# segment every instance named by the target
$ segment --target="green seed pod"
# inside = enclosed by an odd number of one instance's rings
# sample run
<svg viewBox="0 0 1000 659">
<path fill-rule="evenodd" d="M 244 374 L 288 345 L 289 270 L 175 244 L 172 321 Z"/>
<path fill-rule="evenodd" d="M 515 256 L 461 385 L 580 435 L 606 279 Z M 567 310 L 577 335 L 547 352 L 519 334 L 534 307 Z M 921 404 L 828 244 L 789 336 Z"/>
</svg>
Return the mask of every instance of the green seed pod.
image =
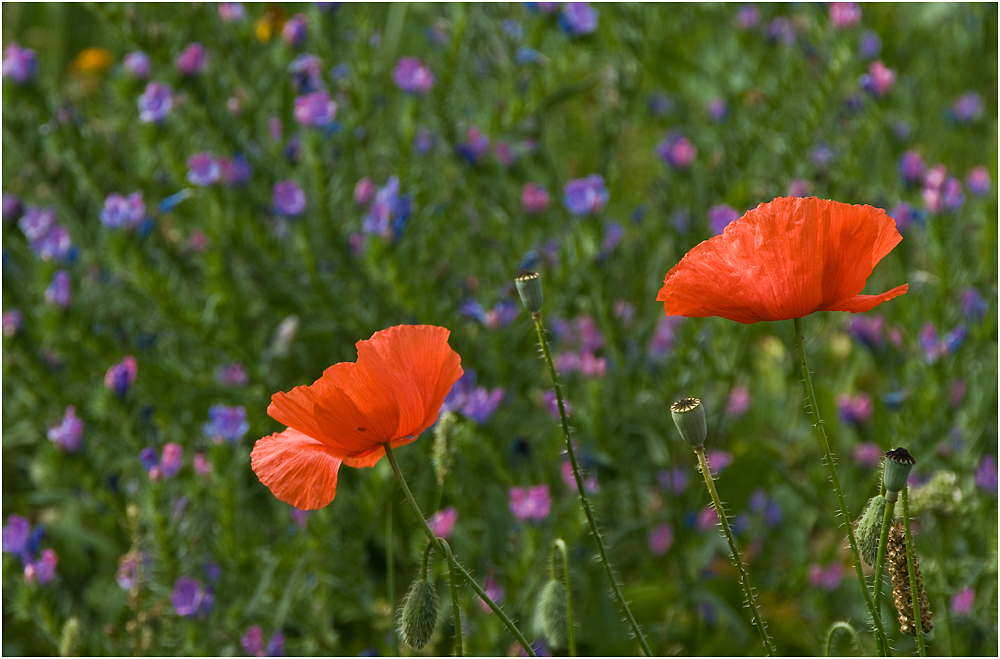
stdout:
<svg viewBox="0 0 1000 659">
<path fill-rule="evenodd" d="M 525 307 L 533 314 L 541 312 L 543 303 L 543 294 L 539 274 L 534 272 L 522 271 L 515 279 L 515 283 L 520 297 Z"/>
<path fill-rule="evenodd" d="M 400 619 L 400 633 L 405 644 L 415 650 L 421 650 L 430 640 L 436 627 L 439 608 L 439 600 L 435 586 L 428 580 L 421 579 L 413 582 L 403 603 Z"/>
<path fill-rule="evenodd" d="M 550 579 L 541 591 L 536 610 L 535 623 L 536 631 L 544 636 L 549 646 L 553 648 L 566 648 L 568 644 L 568 603 L 565 585 L 556 579 Z"/>
<path fill-rule="evenodd" d="M 884 483 L 886 492 L 898 493 L 905 487 L 912 467 L 915 463 L 915 458 L 904 448 L 900 447 L 886 453 L 886 457 L 884 469 Z"/>
<path fill-rule="evenodd" d="M 694 448 L 702 447 L 707 436 L 707 427 L 704 409 L 699 399 L 693 398 L 685 398 L 671 404 L 671 412 L 673 420 L 683 440 Z"/>
<path fill-rule="evenodd" d="M 877 562 L 878 547 L 880 540 L 882 524 L 886 505 L 886 498 L 881 495 L 871 498 L 856 526 L 856 539 L 862 559 L 870 566 L 875 567 Z"/>
</svg>

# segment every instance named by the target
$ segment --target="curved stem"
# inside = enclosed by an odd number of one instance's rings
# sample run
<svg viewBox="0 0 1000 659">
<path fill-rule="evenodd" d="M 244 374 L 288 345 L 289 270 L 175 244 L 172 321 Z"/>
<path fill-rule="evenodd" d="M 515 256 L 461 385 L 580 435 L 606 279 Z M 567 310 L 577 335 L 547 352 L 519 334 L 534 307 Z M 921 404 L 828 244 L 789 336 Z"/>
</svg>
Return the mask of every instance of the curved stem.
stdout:
<svg viewBox="0 0 1000 659">
<path fill-rule="evenodd" d="M 568 644 L 569 656 L 576 657 L 576 651 L 574 623 L 572 601 L 572 594 L 570 582 L 570 573 L 567 547 L 565 543 L 561 538 L 557 538 L 554 543 L 553 550 L 553 579 L 557 578 L 555 567 L 555 563 L 556 553 L 560 556 L 563 568 L 564 587 L 566 591 L 567 606 Z"/>
<path fill-rule="evenodd" d="M 744 590 L 751 613 L 753 622 L 760 634 L 764 646 L 769 656 L 777 656 L 777 651 L 767 633 L 765 624 L 759 610 L 750 580 L 748 569 L 742 560 L 741 553 L 728 523 L 728 519 L 714 483 L 709 464 L 706 459 L 703 447 L 696 447 L 694 450 L 697 456 L 702 474 L 711 497 L 725 536 L 728 542 L 733 559 L 739 571 L 741 584 Z"/>
<path fill-rule="evenodd" d="M 828 468 L 832 484 L 838 500 L 841 523 L 845 525 L 855 567 L 856 575 L 871 614 L 880 656 L 888 656 L 889 646 L 882 626 L 881 619 L 870 594 L 862 571 L 860 556 L 845 499 L 842 492 L 836 471 L 833 457 L 818 406 L 805 351 L 801 319 L 797 317 L 794 322 L 795 343 L 799 357 L 810 408 L 816 421 L 817 435 L 824 453 L 824 460 Z"/>
<path fill-rule="evenodd" d="M 915 622 L 916 643 L 920 657 L 927 657 L 923 637 L 921 604 L 915 570 L 915 549 L 910 531 L 908 498 L 907 493 L 908 487 L 903 487 L 902 492 L 902 502 L 905 544 L 911 596 L 911 605 Z"/>
<path fill-rule="evenodd" d="M 876 610 L 881 614 L 880 602 L 883 586 L 883 575 L 889 529 L 894 515 L 895 499 L 889 500 L 887 499 L 882 524 L 877 556 L 875 577 L 873 586 L 874 590 L 874 605 Z"/>
<path fill-rule="evenodd" d="M 516 638 L 528 655 L 533 657 L 537 656 L 522 633 L 504 612 L 485 592 L 466 570 L 455 560 L 453 556 L 449 556 L 449 561 L 452 568 L 458 572 L 469 585 L 500 619 Z M 390 443 L 386 442 L 383 446 L 395 476 L 429 541 L 440 549 L 444 555 L 442 541 L 435 536 L 429 527 L 400 470 Z"/>
<path fill-rule="evenodd" d="M 438 540 L 443 548 L 449 564 L 450 575 L 449 580 L 451 594 L 455 632 L 455 657 L 463 657 L 460 603 L 459 605 L 458 593 L 457 572 L 455 568 L 455 562 L 449 544 L 442 538 Z"/>
<path fill-rule="evenodd" d="M 545 335 L 541 312 L 532 314 L 542 351 L 556 395 L 562 430 L 565 440 L 568 454 L 581 502 L 598 549 L 600 558 L 612 587 L 613 592 L 627 619 L 646 657 L 654 656 L 623 595 L 608 558 L 606 550 L 586 493 L 583 480 L 579 470 L 571 440 L 568 419 L 558 379 Z"/>
</svg>

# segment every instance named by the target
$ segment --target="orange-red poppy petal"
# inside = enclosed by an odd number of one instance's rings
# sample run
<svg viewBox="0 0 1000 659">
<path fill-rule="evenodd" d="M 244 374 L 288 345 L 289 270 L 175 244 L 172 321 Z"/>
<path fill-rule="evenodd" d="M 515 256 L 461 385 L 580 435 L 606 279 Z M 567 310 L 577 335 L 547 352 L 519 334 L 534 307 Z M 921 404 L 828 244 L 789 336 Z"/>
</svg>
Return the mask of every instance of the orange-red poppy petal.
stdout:
<svg viewBox="0 0 1000 659">
<path fill-rule="evenodd" d="M 897 289 L 878 296 L 859 296 L 875 265 L 902 239 L 895 227 L 895 222 L 880 209 L 812 198 L 779 198 L 750 211 L 725 229 L 723 234 L 697 245 L 667 275 L 657 298 L 664 303 L 666 314 L 694 317 L 718 316 L 744 323 L 798 318 L 819 310 L 865 310 L 906 291 Z"/>
<path fill-rule="evenodd" d="M 304 510 L 316 509 L 327 505 L 335 498 L 338 472 L 342 462 L 326 445 L 292 428 L 266 437 L 257 441 L 251 454 L 251 466 L 261 482 L 280 500 Z"/>
<path fill-rule="evenodd" d="M 859 295 L 840 303 L 835 307 L 827 308 L 822 310 L 835 311 L 845 311 L 855 313 L 868 311 L 878 305 L 885 301 L 904 294 L 908 291 L 908 284 L 904 284 L 878 295 Z"/>
</svg>

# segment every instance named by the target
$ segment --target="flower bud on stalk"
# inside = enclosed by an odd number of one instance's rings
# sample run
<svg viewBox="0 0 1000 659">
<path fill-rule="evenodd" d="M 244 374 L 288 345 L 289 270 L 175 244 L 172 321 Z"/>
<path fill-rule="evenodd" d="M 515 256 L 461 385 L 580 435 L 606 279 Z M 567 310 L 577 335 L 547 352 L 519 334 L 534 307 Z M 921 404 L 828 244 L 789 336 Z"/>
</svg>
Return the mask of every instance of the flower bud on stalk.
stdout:
<svg viewBox="0 0 1000 659">
<path fill-rule="evenodd" d="M 673 420 L 683 440 L 694 448 L 702 447 L 707 436 L 707 428 L 705 412 L 700 400 L 695 398 L 684 398 L 671 405 L 671 412 Z"/>
<path fill-rule="evenodd" d="M 523 304 L 533 315 L 541 312 L 543 304 L 543 294 L 539 274 L 534 272 L 523 271 L 516 277 L 515 282 L 518 292 Z"/>
<path fill-rule="evenodd" d="M 439 600 L 435 586 L 426 579 L 418 579 L 412 583 L 404 602 L 400 619 L 400 630 L 404 643 L 414 650 L 420 650 L 429 642 L 436 626 L 439 608 Z"/>
<path fill-rule="evenodd" d="M 551 648 L 566 648 L 568 644 L 568 608 L 566 588 L 558 579 L 552 578 L 546 583 L 539 597 L 535 623 L 537 629 L 545 638 Z"/>
<path fill-rule="evenodd" d="M 915 462 L 915 458 L 904 448 L 900 447 L 887 452 L 884 469 L 884 483 L 886 491 L 886 500 L 894 501 L 898 498 L 898 494 L 906 485 L 911 470 Z"/>
<path fill-rule="evenodd" d="M 868 504 L 857 523 L 856 530 L 857 543 L 863 560 L 870 566 L 875 567 L 877 560 L 878 547 L 880 540 L 882 523 L 886 505 L 886 498 L 880 495 L 869 500 Z"/>
</svg>

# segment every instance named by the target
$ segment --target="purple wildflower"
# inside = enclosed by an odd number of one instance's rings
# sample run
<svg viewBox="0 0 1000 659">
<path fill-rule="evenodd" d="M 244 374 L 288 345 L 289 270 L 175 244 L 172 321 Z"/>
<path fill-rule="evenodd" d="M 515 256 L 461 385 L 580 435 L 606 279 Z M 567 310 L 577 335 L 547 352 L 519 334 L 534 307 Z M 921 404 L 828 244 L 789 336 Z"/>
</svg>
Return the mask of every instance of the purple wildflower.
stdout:
<svg viewBox="0 0 1000 659">
<path fill-rule="evenodd" d="M 264 657 L 264 651 L 263 634 L 260 626 L 255 624 L 250 627 L 240 641 L 242 648 L 248 656 L 260 657 Z"/>
<path fill-rule="evenodd" d="M 221 171 L 218 160 L 210 153 L 206 152 L 199 152 L 189 157 L 187 163 L 189 170 L 187 174 L 188 181 L 195 185 L 202 186 L 208 186 L 218 181 L 221 175 Z"/>
<path fill-rule="evenodd" d="M 457 511 L 452 505 L 443 510 L 436 512 L 428 521 L 428 525 L 435 536 L 447 539 L 451 534 L 457 519 Z"/>
<path fill-rule="evenodd" d="M 207 69 L 207 53 L 203 46 L 198 42 L 194 42 L 186 47 L 177 57 L 174 64 L 183 76 L 191 76 L 203 72 Z"/>
<path fill-rule="evenodd" d="M 375 193 L 376 189 L 374 184 L 370 178 L 364 177 L 357 182 L 354 189 L 354 200 L 357 205 L 363 207 L 367 205 L 372 199 Z"/>
<path fill-rule="evenodd" d="M 992 183 L 988 169 L 983 166 L 978 166 L 969 171 L 966 178 L 966 184 L 971 192 L 978 196 L 984 196 L 990 193 Z M 7 217 L 5 212 L 4 218 Z"/>
<path fill-rule="evenodd" d="M 24 84 L 35 77 L 37 69 L 37 61 L 35 53 L 32 49 L 21 48 L 16 41 L 12 41 L 4 50 L 2 65 L 2 78 L 12 78 L 17 84 Z"/>
<path fill-rule="evenodd" d="M 56 217 L 54 209 L 50 208 L 42 209 L 29 205 L 18 223 L 18 224 L 27 239 L 33 242 L 41 239 L 47 235 L 55 225 Z"/>
<path fill-rule="evenodd" d="M 183 465 L 183 449 L 179 444 L 170 442 L 164 445 L 159 464 L 159 473 L 165 478 L 172 478 L 177 475 Z"/>
<path fill-rule="evenodd" d="M 745 386 L 741 385 L 736 385 L 730 392 L 727 401 L 726 410 L 725 414 L 731 418 L 736 418 L 743 415 L 749 409 L 751 400 L 749 389 Z"/>
<path fill-rule="evenodd" d="M 728 105 L 724 99 L 716 97 L 710 100 L 706 106 L 706 115 L 712 120 L 718 122 L 725 120 L 728 115 Z"/>
<path fill-rule="evenodd" d="M 31 523 L 25 518 L 16 514 L 12 514 L 8 516 L 7 521 L 2 530 L 2 551 L 22 556 L 28 553 L 29 539 L 31 532 Z"/>
<path fill-rule="evenodd" d="M 287 20 L 282 29 L 282 38 L 289 46 L 298 47 L 302 45 L 306 39 L 307 29 L 307 17 L 300 13 Z"/>
<path fill-rule="evenodd" d="M 746 30 L 752 29 L 758 25 L 760 20 L 760 12 L 757 6 L 752 3 L 741 4 L 736 15 L 736 24 L 739 29 Z"/>
<path fill-rule="evenodd" d="M 876 57 L 881 53 L 882 43 L 877 33 L 873 30 L 866 30 L 860 35 L 859 46 L 859 54 L 862 59 L 872 59 Z"/>
<path fill-rule="evenodd" d="M 958 616 L 965 616 L 972 612 L 975 601 L 975 590 L 971 587 L 966 587 L 955 594 L 951 601 L 951 606 L 954 613 Z"/>
<path fill-rule="evenodd" d="M 960 123 L 971 123 L 979 119 L 982 115 L 984 111 L 984 106 L 980 95 L 974 91 L 970 91 L 958 98 L 952 107 L 952 112 L 956 121 Z"/>
<path fill-rule="evenodd" d="M 557 2 L 526 2 L 525 5 L 528 11 L 532 13 L 539 13 L 549 15 L 556 13 L 559 10 L 561 3 Z"/>
<path fill-rule="evenodd" d="M 902 155 L 899 161 L 899 168 L 900 174 L 906 184 L 911 185 L 919 182 L 924 176 L 926 172 L 926 165 L 917 151 L 909 150 Z"/>
<path fill-rule="evenodd" d="M 809 182 L 801 179 L 793 179 L 789 185 L 787 196 L 792 197 L 805 197 L 809 196 L 810 188 Z"/>
<path fill-rule="evenodd" d="M 68 406 L 65 410 L 64 416 L 60 424 L 49 428 L 47 434 L 48 438 L 63 450 L 70 452 L 75 452 L 79 447 L 81 443 L 84 424 L 76 415 L 74 406 Z"/>
<path fill-rule="evenodd" d="M 658 485 L 661 490 L 671 492 L 675 494 L 680 494 L 684 492 L 689 482 L 689 475 L 687 470 L 681 467 L 677 467 L 670 470 L 662 469 L 658 471 L 657 476 Z"/>
<path fill-rule="evenodd" d="M 38 255 L 42 260 L 51 260 L 62 261 L 66 260 L 72 249 L 72 242 L 67 229 L 61 225 L 55 225 L 45 235 L 37 240 L 32 242 L 31 247 L 32 251 Z"/>
<path fill-rule="evenodd" d="M 2 331 L 4 336 L 9 337 L 14 337 L 23 325 L 23 313 L 17 308 L 3 312 L 2 317 Z"/>
<path fill-rule="evenodd" d="M 592 33 L 597 29 L 598 12 L 587 2 L 565 2 L 559 20 L 560 27 L 570 36 L 580 36 Z"/>
<path fill-rule="evenodd" d="M 656 151 L 658 156 L 665 162 L 672 167 L 676 169 L 683 169 L 688 167 L 693 161 L 697 155 L 697 150 L 691 142 L 678 131 L 671 131 L 657 147 Z"/>
<path fill-rule="evenodd" d="M 405 92 L 411 94 L 426 94 L 434 84 L 434 77 L 429 68 L 421 64 L 420 59 L 413 57 L 401 57 L 392 75 L 397 85 Z"/>
<path fill-rule="evenodd" d="M 126 71 L 135 79 L 144 79 L 148 77 L 150 73 L 150 58 L 142 51 L 134 51 L 125 55 L 123 59 L 123 65 Z"/>
<path fill-rule="evenodd" d="M 146 447 L 139 452 L 139 459 L 140 463 L 147 472 L 150 472 L 159 465 L 159 457 L 157 451 L 151 447 Z"/>
<path fill-rule="evenodd" d="M 698 512 L 695 518 L 695 527 L 700 531 L 704 532 L 713 529 L 719 522 L 718 515 L 712 506 L 706 506 Z"/>
<path fill-rule="evenodd" d="M 990 454 L 986 454 L 982 458 L 975 472 L 975 482 L 978 487 L 990 493 L 996 494 L 998 489 L 998 469 L 996 457 Z"/>
<path fill-rule="evenodd" d="M 870 442 L 866 442 L 856 446 L 853 452 L 853 456 L 856 462 L 867 468 L 873 468 L 880 464 L 884 456 L 884 452 L 881 447 L 876 444 Z"/>
<path fill-rule="evenodd" d="M 337 103 L 330 99 L 329 93 L 325 90 L 320 90 L 305 95 L 296 97 L 294 101 L 294 117 L 302 125 L 321 127 L 326 126 L 333 122 L 336 114 Z"/>
<path fill-rule="evenodd" d="M 193 458 L 192 465 L 196 474 L 203 477 L 207 476 L 213 471 L 213 467 L 210 461 L 205 456 L 203 453 L 196 453 Z"/>
<path fill-rule="evenodd" d="M 628 325 L 635 318 L 635 306 L 624 299 L 617 299 L 613 305 L 613 313 L 623 324 Z"/>
<path fill-rule="evenodd" d="M 964 380 L 955 380 L 951 382 L 949 390 L 949 403 L 952 408 L 956 408 L 960 405 L 966 394 L 966 385 Z"/>
<path fill-rule="evenodd" d="M 220 443 L 224 440 L 231 443 L 241 439 L 249 430 L 245 407 L 241 406 L 228 407 L 221 405 L 213 405 L 209 411 L 209 421 L 203 426 L 203 430 L 206 435 L 212 438 L 215 443 Z"/>
<path fill-rule="evenodd" d="M 235 22 L 240 21 L 243 19 L 245 11 L 243 3 L 238 2 L 225 2 L 219 3 L 218 10 L 219 17 L 225 22 Z"/>
<path fill-rule="evenodd" d="M 505 596 L 505 591 L 499 584 L 492 574 L 487 574 L 483 585 L 483 589 L 488 597 L 496 604 L 501 604 Z M 479 599 L 480 607 L 487 613 L 491 613 L 492 609 L 481 599 Z"/>
<path fill-rule="evenodd" d="M 885 335 L 886 323 L 884 317 L 878 314 L 868 315 L 859 314 L 848 318 L 847 323 L 847 331 L 852 338 L 873 350 L 878 350 L 884 348 L 886 343 Z"/>
<path fill-rule="evenodd" d="M 231 363 L 219 367 L 215 373 L 215 377 L 218 382 L 225 386 L 241 386 L 247 384 L 248 380 L 248 376 L 245 368 L 240 363 Z"/>
<path fill-rule="evenodd" d="M 943 206 L 946 210 L 953 211 L 959 210 L 964 203 L 965 199 L 960 181 L 953 177 L 947 177 L 943 183 L 941 191 L 941 198 Z"/>
<path fill-rule="evenodd" d="M 567 488 L 571 491 L 577 492 L 577 486 L 571 463 L 567 460 L 562 461 L 561 468 L 561 475 Z M 596 472 L 589 474 L 581 473 L 584 483 L 584 488 L 587 493 L 593 494 L 599 492 L 600 487 Z"/>
<path fill-rule="evenodd" d="M 422 128 L 418 130 L 414 140 L 414 151 L 419 155 L 423 155 L 429 152 L 433 148 L 434 140 L 429 130 Z"/>
<path fill-rule="evenodd" d="M 548 192 L 544 187 L 532 183 L 528 183 L 523 186 L 521 200 L 526 213 L 531 214 L 537 214 L 546 210 L 549 204 L 550 198 Z"/>
<path fill-rule="evenodd" d="M 24 568 L 24 578 L 27 583 L 36 583 L 43 585 L 48 583 L 53 580 L 58 562 L 58 558 L 55 551 L 49 548 L 43 551 L 41 557 L 38 561 L 27 563 Z"/>
<path fill-rule="evenodd" d="M 615 248 L 624 235 L 624 229 L 620 223 L 612 222 L 607 225 L 602 243 L 601 255 L 606 256 L 613 252 Z"/>
<path fill-rule="evenodd" d="M 564 203 L 567 209 L 575 215 L 585 215 L 600 212 L 608 202 L 609 195 L 602 176 L 594 174 L 582 179 L 571 180 L 564 186 Z"/>
<path fill-rule="evenodd" d="M 64 270 L 60 270 L 55 273 L 52 281 L 45 291 L 45 297 L 46 301 L 61 308 L 65 308 L 69 306 L 71 300 L 70 277 L 68 272 Z"/>
<path fill-rule="evenodd" d="M 462 408 L 462 413 L 480 423 L 484 423 L 493 415 L 503 398 L 506 392 L 501 388 L 495 388 L 491 391 L 483 387 L 478 387 L 468 395 L 465 403 Z"/>
<path fill-rule="evenodd" d="M 137 360 L 132 356 L 128 355 L 121 362 L 110 367 L 106 373 L 104 383 L 107 388 L 115 391 L 118 395 L 123 397 L 135 381 L 137 374 Z"/>
<path fill-rule="evenodd" d="M 121 228 L 130 229 L 139 225 L 145 217 L 145 207 L 142 192 L 138 190 L 127 197 L 117 193 L 110 193 L 104 202 L 104 207 L 99 216 L 102 224 L 111 228 Z"/>
<path fill-rule="evenodd" d="M 558 400 L 553 390 L 546 390 L 543 395 L 544 402 L 549 412 L 556 420 L 560 419 L 558 407 Z M 569 400 L 564 397 L 563 401 L 565 412 L 568 418 L 571 414 L 572 408 Z"/>
<path fill-rule="evenodd" d="M 713 233 L 717 235 L 722 234 L 725 228 L 731 223 L 739 219 L 740 215 L 739 211 L 726 204 L 720 204 L 709 209 L 708 214 L 710 227 Z"/>
<path fill-rule="evenodd" d="M 137 584 L 139 578 L 140 560 L 142 561 L 144 567 L 149 565 L 150 560 L 149 555 L 144 553 L 140 554 L 129 552 L 121 557 L 118 562 L 118 568 L 116 574 L 116 581 L 122 590 L 129 591 Z"/>
<path fill-rule="evenodd" d="M 294 89 L 298 92 L 305 94 L 319 90 L 322 86 L 321 68 L 322 62 L 319 57 L 309 54 L 302 54 L 290 63 L 288 70 L 292 77 L 292 84 Z"/>
<path fill-rule="evenodd" d="M 962 303 L 963 316 L 972 321 L 979 321 L 984 316 L 988 309 L 988 304 L 986 300 L 976 288 L 971 287 L 964 290 L 962 297 Z"/>
<path fill-rule="evenodd" d="M 652 554 L 656 556 L 662 556 L 667 552 L 672 544 L 673 538 L 673 532 L 671 527 L 667 524 L 659 524 L 650 531 L 648 539 L 648 545 Z"/>
<path fill-rule="evenodd" d="M 293 217 L 302 213 L 306 207 L 306 198 L 303 191 L 293 179 L 276 183 L 273 187 L 272 205 L 276 213 L 282 216 L 289 217 Z"/>
<path fill-rule="evenodd" d="M 673 102 L 668 95 L 661 93 L 655 93 L 650 96 L 648 102 L 649 113 L 655 117 L 663 117 L 670 113 L 673 108 Z"/>
<path fill-rule="evenodd" d="M 853 397 L 845 393 L 840 393 L 837 398 L 838 415 L 842 422 L 849 424 L 861 424 L 870 421 L 873 413 L 873 403 L 871 397 L 864 393 L 858 395 Z"/>
<path fill-rule="evenodd" d="M 274 633 L 268 643 L 265 651 L 267 656 L 272 657 L 284 657 L 284 638 L 281 631 L 277 629 Z"/>
<path fill-rule="evenodd" d="M 21 217 L 23 210 L 20 200 L 17 196 L 3 191 L 2 196 L 2 218 L 4 222 L 14 221 Z"/>
<path fill-rule="evenodd" d="M 810 565 L 809 574 L 810 583 L 815 587 L 820 588 L 830 591 L 834 591 L 839 587 L 844 575 L 844 569 L 841 563 L 835 562 L 830 564 L 826 569 L 817 564 Z"/>
<path fill-rule="evenodd" d="M 829 8 L 829 17 L 834 28 L 841 29 L 855 25 L 859 23 L 861 18 L 861 9 L 858 3 L 854 2 L 831 2 Z"/>
<path fill-rule="evenodd" d="M 177 614 L 183 617 L 195 614 L 198 610 L 203 594 L 199 582 L 194 579 L 186 577 L 181 577 L 176 580 L 174 589 L 171 595 L 171 601 Z"/>
<path fill-rule="evenodd" d="M 673 346 L 675 329 L 683 320 L 682 316 L 665 316 L 660 316 L 655 332 L 649 343 L 648 350 L 650 357 L 657 361 L 663 360 L 671 351 Z"/>
<path fill-rule="evenodd" d="M 726 468 L 733 460 L 732 454 L 723 450 L 713 450 L 706 452 L 706 458 L 714 474 L 717 474 Z"/>
<path fill-rule="evenodd" d="M 551 507 L 551 500 L 548 485 L 543 484 L 526 488 L 515 487 L 510 489 L 509 493 L 510 499 L 509 508 L 514 517 L 520 521 L 545 519 L 549 514 Z"/>
<path fill-rule="evenodd" d="M 220 173 L 220 178 L 229 186 L 233 187 L 246 184 L 250 181 L 253 171 L 251 165 L 242 154 L 235 154 L 231 159 L 227 157 L 219 157 L 218 162 Z"/>
<path fill-rule="evenodd" d="M 792 21 L 782 16 L 773 19 L 767 26 L 765 30 L 765 35 L 768 40 L 773 41 L 780 41 L 787 46 L 793 46 L 797 37 L 795 25 Z"/>
<path fill-rule="evenodd" d="M 398 177 L 392 176 L 388 180 L 385 186 L 378 190 L 366 216 L 363 221 L 362 229 L 366 233 L 371 233 L 380 235 L 387 239 L 394 235 L 399 235 L 410 212 L 410 195 L 399 195 L 400 190 Z"/>
<path fill-rule="evenodd" d="M 878 60 L 871 64 L 868 73 L 861 76 L 859 82 L 861 88 L 874 96 L 879 97 L 885 96 L 893 87 L 895 83 L 896 77 L 895 71 L 886 67 L 882 61 Z"/>
<path fill-rule="evenodd" d="M 470 126 L 467 131 L 467 136 L 468 142 L 456 145 L 455 149 L 456 153 L 466 160 L 471 165 L 476 165 L 479 161 L 480 157 L 488 151 L 490 142 L 488 137 L 484 134 L 475 126 Z"/>
</svg>

